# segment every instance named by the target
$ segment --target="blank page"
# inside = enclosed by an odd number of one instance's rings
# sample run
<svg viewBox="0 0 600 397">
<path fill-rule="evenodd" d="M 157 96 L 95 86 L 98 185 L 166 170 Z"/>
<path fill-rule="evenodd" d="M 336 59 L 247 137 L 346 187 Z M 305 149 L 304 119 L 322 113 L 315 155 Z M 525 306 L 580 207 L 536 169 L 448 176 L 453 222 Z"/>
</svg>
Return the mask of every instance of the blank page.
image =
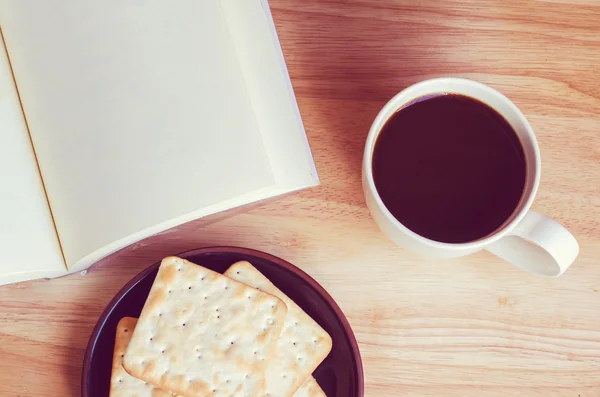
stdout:
<svg viewBox="0 0 600 397">
<path fill-rule="evenodd" d="M 276 183 L 283 193 L 318 184 L 318 178 L 302 122 L 269 7 L 267 0 L 225 0 L 221 2 L 231 35 L 236 49 L 243 74 L 249 90 L 249 94 L 261 131 Z"/>
<path fill-rule="evenodd" d="M 0 285 L 25 280 L 46 277 L 54 277 L 65 274 L 67 270 L 63 259 L 34 154 L 29 135 L 21 109 L 3 42 L 0 35 L 0 220 Z"/>
<path fill-rule="evenodd" d="M 196 215 L 207 215 L 200 210 L 227 201 L 229 206 L 239 205 L 235 198 L 270 188 L 274 182 L 232 41 L 218 2 L 214 0 L 179 0 L 174 2 L 158 0 L 124 2 L 110 7 L 97 0 L 73 1 L 0 1 L 0 20 L 48 195 L 67 262 L 70 266 L 86 255 L 116 242 L 129 243 L 159 230 L 156 225 L 165 225 L 194 211 Z"/>
</svg>

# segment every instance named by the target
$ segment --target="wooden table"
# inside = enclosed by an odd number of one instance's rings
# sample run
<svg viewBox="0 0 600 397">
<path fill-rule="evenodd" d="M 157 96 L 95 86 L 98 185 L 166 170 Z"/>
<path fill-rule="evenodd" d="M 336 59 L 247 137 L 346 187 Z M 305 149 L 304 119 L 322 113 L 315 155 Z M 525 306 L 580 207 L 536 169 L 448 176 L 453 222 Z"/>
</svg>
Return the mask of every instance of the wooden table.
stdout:
<svg viewBox="0 0 600 397">
<path fill-rule="evenodd" d="M 0 396 L 78 396 L 82 359 L 87 340 L 102 309 L 127 280 L 163 256 L 202 246 L 235 245 L 260 249 L 293 262 L 317 279 L 335 297 L 354 329 L 365 361 L 366 396 L 600 397 L 600 75 L 600 3 L 594 0 L 397 1 L 385 0 L 271 0 L 274 16 L 322 183 L 320 187 L 298 193 L 218 222 L 198 221 L 143 241 L 105 260 L 87 273 L 50 281 L 29 282 L 0 288 Z M 543 170 L 539 193 L 533 208 L 560 221 L 577 236 L 582 253 L 571 269 L 560 279 L 540 278 L 519 270 L 484 252 L 455 260 L 424 260 L 396 247 L 379 232 L 365 207 L 360 182 L 361 153 L 370 123 L 384 103 L 399 90 L 422 79 L 448 75 L 477 79 L 502 91 L 520 107 L 533 125 L 541 146 Z"/>
</svg>

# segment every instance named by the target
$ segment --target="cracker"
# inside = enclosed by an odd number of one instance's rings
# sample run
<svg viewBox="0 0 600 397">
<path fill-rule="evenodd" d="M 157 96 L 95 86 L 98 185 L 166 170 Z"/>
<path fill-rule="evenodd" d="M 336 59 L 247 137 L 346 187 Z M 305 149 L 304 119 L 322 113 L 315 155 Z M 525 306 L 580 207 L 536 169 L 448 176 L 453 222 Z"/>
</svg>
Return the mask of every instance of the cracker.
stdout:
<svg viewBox="0 0 600 397">
<path fill-rule="evenodd" d="M 264 379 L 264 375 L 282 328 L 287 311 L 286 305 L 276 297 L 230 279 L 220 274 L 177 257 L 163 259 L 124 358 L 124 368 L 132 375 L 156 386 L 190 397 L 256 396 Z"/>
<path fill-rule="evenodd" d="M 242 261 L 232 265 L 224 274 L 231 278 L 278 297 L 286 303 L 288 311 L 273 359 L 265 375 L 265 381 L 257 397 L 291 397 L 326 357 L 332 348 L 332 339 L 323 329 L 294 302 L 276 287 L 262 274 L 248 262 Z"/>
<path fill-rule="evenodd" d="M 110 388 L 110 397 L 172 397 L 176 395 L 166 391 L 159 389 L 148 383 L 133 377 L 126 372 L 122 364 L 124 353 L 129 343 L 137 321 L 135 318 L 125 317 L 120 320 L 117 326 L 113 359 Z"/>
<path fill-rule="evenodd" d="M 311 376 L 306 379 L 304 383 L 292 397 L 327 397 L 326 395 L 314 378 Z"/>
</svg>

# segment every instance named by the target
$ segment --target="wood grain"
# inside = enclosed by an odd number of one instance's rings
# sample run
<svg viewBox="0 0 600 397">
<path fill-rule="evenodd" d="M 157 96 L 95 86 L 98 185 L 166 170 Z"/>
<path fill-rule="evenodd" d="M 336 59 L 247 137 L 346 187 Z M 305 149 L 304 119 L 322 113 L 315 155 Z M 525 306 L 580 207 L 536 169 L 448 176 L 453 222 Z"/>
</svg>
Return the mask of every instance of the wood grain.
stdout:
<svg viewBox="0 0 600 397">
<path fill-rule="evenodd" d="M 322 186 L 274 201 L 217 222 L 200 220 L 169 231 L 129 247 L 92 268 L 85 276 L 76 275 L 50 281 L 35 281 L 0 288 L 0 396 L 78 396 L 81 365 L 86 342 L 102 309 L 127 280 L 163 256 L 202 246 L 237 245 L 263 250 L 291 261 L 316 278 L 341 305 L 356 332 L 365 364 L 366 396 L 600 397 L 600 82 L 597 71 L 600 60 L 600 3 L 593 0 L 414 1 L 400 0 L 271 0 L 274 16 L 321 180 Z M 522 109 L 535 129 L 541 147 L 543 170 L 539 193 L 533 208 L 560 221 L 575 234 L 581 245 L 580 257 L 568 272 L 559 279 L 540 278 L 511 267 L 486 252 L 446 261 L 421 259 L 394 246 L 377 230 L 364 204 L 360 181 L 361 154 L 368 129 L 379 109 L 392 95 L 414 82 L 437 76 L 462 76 L 482 81 L 502 91 Z"/>
</svg>

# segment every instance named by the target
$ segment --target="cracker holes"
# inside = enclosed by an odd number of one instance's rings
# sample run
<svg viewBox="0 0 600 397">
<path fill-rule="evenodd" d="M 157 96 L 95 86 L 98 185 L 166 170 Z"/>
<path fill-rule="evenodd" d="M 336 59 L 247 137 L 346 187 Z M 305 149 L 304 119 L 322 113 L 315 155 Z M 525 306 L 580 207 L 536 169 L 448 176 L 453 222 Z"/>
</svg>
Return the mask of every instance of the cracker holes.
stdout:
<svg viewBox="0 0 600 397">
<path fill-rule="evenodd" d="M 296 320 L 294 323 L 295 326 L 298 326 L 298 322 Z"/>
<path fill-rule="evenodd" d="M 162 351 L 161 349 L 161 354 L 164 354 L 165 352 L 164 348 Z"/>
<path fill-rule="evenodd" d="M 124 354 L 121 354 L 120 357 L 123 358 L 124 358 Z"/>
<path fill-rule="evenodd" d="M 182 323 L 182 326 L 185 327 L 186 325 L 186 323 Z"/>
<path fill-rule="evenodd" d="M 122 383 L 122 379 L 119 379 L 118 382 L 121 383 Z"/>
<path fill-rule="evenodd" d="M 238 271 L 235 273 L 238 275 L 241 273 Z"/>
<path fill-rule="evenodd" d="M 168 294 L 171 294 L 172 292 L 173 291 L 169 289 L 168 292 Z"/>
<path fill-rule="evenodd" d="M 234 345 L 234 341 L 232 341 L 231 340 L 230 345 Z"/>
<path fill-rule="evenodd" d="M 302 357 L 297 357 L 297 361 L 301 362 L 303 359 Z"/>
<path fill-rule="evenodd" d="M 229 290 L 227 289 L 229 288 L 227 284 L 226 284 L 224 288 L 225 290 Z"/>
<path fill-rule="evenodd" d="M 295 346 L 297 345 L 297 342 L 293 341 L 295 342 L 291 343 Z"/>
<path fill-rule="evenodd" d="M 128 329 L 124 329 L 124 333 L 128 333 Z"/>
<path fill-rule="evenodd" d="M 162 313 L 159 313 L 158 316 L 161 317 L 162 317 Z"/>
<path fill-rule="evenodd" d="M 218 314 L 217 319 L 220 319 L 220 315 L 219 316 Z"/>
<path fill-rule="evenodd" d="M 285 379 L 287 379 L 287 375 L 286 374 L 282 374 L 282 378 Z"/>
<path fill-rule="evenodd" d="M 188 290 L 191 290 L 192 288 L 192 286 L 188 286 Z"/>
<path fill-rule="evenodd" d="M 217 389 L 214 389 L 213 388 L 212 393 L 216 393 Z"/>
<path fill-rule="evenodd" d="M 257 353 L 257 351 L 255 351 L 254 350 L 253 355 L 256 355 Z"/>
<path fill-rule="evenodd" d="M 150 337 L 149 341 L 153 341 L 153 337 Z"/>
</svg>

